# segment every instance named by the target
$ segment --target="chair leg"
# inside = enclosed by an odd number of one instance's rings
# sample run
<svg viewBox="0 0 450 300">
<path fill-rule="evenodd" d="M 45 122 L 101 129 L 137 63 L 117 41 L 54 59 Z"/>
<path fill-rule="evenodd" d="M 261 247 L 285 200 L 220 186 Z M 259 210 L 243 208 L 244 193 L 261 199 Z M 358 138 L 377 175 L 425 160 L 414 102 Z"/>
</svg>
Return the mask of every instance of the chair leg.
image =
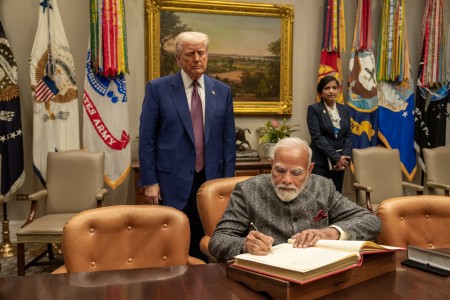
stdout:
<svg viewBox="0 0 450 300">
<path fill-rule="evenodd" d="M 25 274 L 25 244 L 23 243 L 17 243 L 17 275 L 20 276 L 24 276 Z"/>
<path fill-rule="evenodd" d="M 51 243 L 47 243 L 47 248 L 49 259 L 50 260 L 54 260 L 54 258 L 53 245 Z"/>
</svg>

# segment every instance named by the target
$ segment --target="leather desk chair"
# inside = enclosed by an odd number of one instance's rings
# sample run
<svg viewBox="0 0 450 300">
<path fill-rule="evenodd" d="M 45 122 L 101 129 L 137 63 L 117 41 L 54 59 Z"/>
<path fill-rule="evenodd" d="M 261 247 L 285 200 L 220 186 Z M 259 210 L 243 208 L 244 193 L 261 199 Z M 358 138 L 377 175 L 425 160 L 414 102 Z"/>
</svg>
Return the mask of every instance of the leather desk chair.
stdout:
<svg viewBox="0 0 450 300">
<path fill-rule="evenodd" d="M 25 269 L 33 265 L 38 265 L 46 263 L 37 261 L 48 253 L 50 263 L 54 260 L 52 243 L 60 243 L 64 224 L 76 214 L 84 210 L 97 207 L 102 205 L 102 201 L 108 190 L 103 188 L 104 180 L 104 152 L 90 152 L 83 150 L 68 150 L 70 151 L 48 153 L 46 189 L 29 195 L 31 203 L 30 213 L 26 222 L 17 233 L 17 267 L 19 276 L 25 275 Z M 25 265 L 25 243 L 47 243 L 47 250 Z M 38 206 L 43 205 L 43 216 L 37 217 Z"/>
<path fill-rule="evenodd" d="M 216 262 L 216 259 L 210 254 L 208 245 L 212 235 L 226 208 L 230 199 L 231 193 L 234 189 L 236 184 L 252 177 L 253 176 L 236 176 L 238 177 L 233 177 L 210 180 L 205 182 L 199 189 L 197 193 L 197 206 L 202 225 L 205 233 L 205 235 L 200 242 L 200 249 L 208 258 L 209 262 Z"/>
<path fill-rule="evenodd" d="M 445 194 L 445 196 L 449 196 L 450 192 L 450 147 L 440 146 L 442 147 L 430 148 L 424 148 L 423 151 L 426 175 L 427 180 L 425 184 L 431 194 Z"/>
<path fill-rule="evenodd" d="M 435 195 L 423 195 L 419 196 L 411 196 L 399 197 L 386 200 L 381 203 L 376 213 L 382 222 L 382 229 L 377 241 L 382 244 L 403 247 L 410 245 L 427 249 L 440 248 L 450 248 L 450 234 L 448 234 L 450 226 L 450 201 L 448 197 Z"/>
<path fill-rule="evenodd" d="M 366 206 L 371 213 L 375 212 L 378 206 L 383 200 L 395 197 L 399 197 L 404 195 L 404 188 L 415 189 L 417 194 L 423 194 L 424 187 L 408 182 L 403 181 L 401 168 L 400 155 L 398 149 L 389 149 L 381 147 L 369 147 L 362 149 L 353 149 L 352 153 L 354 169 L 355 181 L 353 185 L 355 189 L 356 203 L 361 206 Z"/>
<path fill-rule="evenodd" d="M 172 207 L 151 205 L 119 205 L 93 209 L 82 212 L 73 217 L 64 227 L 62 243 L 65 265 L 52 273 L 89 272 L 107 270 L 130 269 L 184 265 L 205 264 L 202 260 L 189 256 L 190 230 L 188 218 L 184 213 Z"/>
</svg>

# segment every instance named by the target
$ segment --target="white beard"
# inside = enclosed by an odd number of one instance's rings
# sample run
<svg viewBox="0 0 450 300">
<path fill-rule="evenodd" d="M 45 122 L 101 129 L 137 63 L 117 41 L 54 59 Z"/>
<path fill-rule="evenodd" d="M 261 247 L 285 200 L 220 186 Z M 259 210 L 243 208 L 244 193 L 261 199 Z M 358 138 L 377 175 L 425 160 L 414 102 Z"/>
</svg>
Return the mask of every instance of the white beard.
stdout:
<svg viewBox="0 0 450 300">
<path fill-rule="evenodd" d="M 309 179 L 308 176 L 305 180 L 303 184 L 300 188 L 298 188 L 293 184 L 286 185 L 280 182 L 277 186 L 274 181 L 274 179 L 272 176 L 272 182 L 276 195 L 284 202 L 290 202 L 297 198 L 304 188 L 308 179 Z M 294 189 L 292 190 L 286 190 L 283 188 Z"/>
</svg>

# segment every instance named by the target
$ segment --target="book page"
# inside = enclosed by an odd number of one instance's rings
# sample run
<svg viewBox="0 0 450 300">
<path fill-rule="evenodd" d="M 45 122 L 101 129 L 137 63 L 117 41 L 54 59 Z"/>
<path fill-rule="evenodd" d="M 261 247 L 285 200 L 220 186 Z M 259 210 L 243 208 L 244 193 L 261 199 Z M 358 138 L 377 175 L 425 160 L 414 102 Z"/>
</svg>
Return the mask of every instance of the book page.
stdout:
<svg viewBox="0 0 450 300">
<path fill-rule="evenodd" d="M 357 254 L 329 249 L 316 247 L 302 248 L 293 248 L 292 244 L 285 243 L 272 247 L 272 253 L 265 256 L 260 256 L 247 253 L 236 256 L 236 259 L 252 261 L 268 265 L 304 273 L 325 266 L 352 256 L 355 256 L 355 262 Z"/>
<path fill-rule="evenodd" d="M 390 246 L 380 245 L 370 241 L 365 241 L 343 240 L 320 240 L 316 243 L 315 247 L 328 248 L 333 249 L 337 249 L 342 251 L 346 251 L 354 253 L 367 252 L 385 250 L 399 250 L 404 248 Z"/>
</svg>

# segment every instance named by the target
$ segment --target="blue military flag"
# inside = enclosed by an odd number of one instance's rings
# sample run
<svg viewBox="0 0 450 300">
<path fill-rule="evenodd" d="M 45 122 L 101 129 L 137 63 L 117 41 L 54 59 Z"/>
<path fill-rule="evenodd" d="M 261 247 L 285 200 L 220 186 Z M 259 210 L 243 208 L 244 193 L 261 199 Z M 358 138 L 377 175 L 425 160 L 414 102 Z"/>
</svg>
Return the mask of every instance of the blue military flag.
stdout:
<svg viewBox="0 0 450 300">
<path fill-rule="evenodd" d="M 17 76 L 17 65 L 2 25 L 0 21 L 0 144 L 1 166 L 1 194 L 5 196 L 7 202 L 12 197 L 23 184 L 25 178 L 23 156 L 23 145 L 19 91 Z"/>
<path fill-rule="evenodd" d="M 378 47 L 377 68 L 378 94 L 378 137 L 385 147 L 392 149 L 398 149 L 400 153 L 401 167 L 403 173 L 410 182 L 413 178 L 416 171 L 416 159 L 414 147 L 414 90 L 410 67 L 407 34 L 407 27 L 405 15 L 405 7 L 404 0 L 385 0 L 383 7 Z"/>
</svg>

